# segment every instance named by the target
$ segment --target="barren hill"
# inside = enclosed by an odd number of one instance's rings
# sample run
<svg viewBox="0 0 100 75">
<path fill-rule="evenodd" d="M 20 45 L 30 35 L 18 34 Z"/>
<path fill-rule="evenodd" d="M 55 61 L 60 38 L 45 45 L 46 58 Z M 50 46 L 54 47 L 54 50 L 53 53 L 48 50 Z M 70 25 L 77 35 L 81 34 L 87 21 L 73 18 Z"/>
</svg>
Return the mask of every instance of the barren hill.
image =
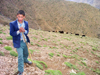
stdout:
<svg viewBox="0 0 100 75">
<path fill-rule="evenodd" d="M 35 30 L 31 28 L 28 30 L 30 31 L 28 35 L 30 37 L 31 43 L 28 45 L 33 59 L 32 60 L 36 65 L 37 66 L 29 65 L 25 64 L 24 71 L 24 75 L 100 75 L 100 39 L 87 37 L 82 38 L 78 36 L 76 36 L 72 34 L 63 34 L 50 32 L 39 30 Z M 18 55 L 15 53 L 17 53 L 15 48 L 13 48 L 12 39 L 10 35 L 9 34 L 9 26 L 5 26 L 0 24 L 0 75 L 13 75 L 13 73 L 17 71 L 17 57 L 13 57 Z"/>
<path fill-rule="evenodd" d="M 91 5 L 99 9 L 100 9 L 100 0 L 67 0 L 65 1 L 69 1 L 80 2 L 78 3 L 82 2 L 80 3 L 86 3 Z"/>
<path fill-rule="evenodd" d="M 8 1 L 4 0 L 1 0 L 0 3 L 0 11 L 1 15 L 2 15 L 11 19 L 11 20 L 15 20 L 16 18 L 15 19 L 16 15 L 16 12 L 20 9 L 21 9 L 25 10 L 26 14 L 26 20 L 30 21 L 29 22 L 29 26 L 35 29 L 37 29 L 49 31 L 62 31 L 75 34 L 78 33 L 76 34 L 84 35 L 92 37 L 100 37 L 100 13 L 99 9 L 97 9 L 87 4 L 82 3 L 68 2 L 70 1 L 60 0 L 28 0 L 30 1 L 26 0 L 6 0 Z"/>
</svg>

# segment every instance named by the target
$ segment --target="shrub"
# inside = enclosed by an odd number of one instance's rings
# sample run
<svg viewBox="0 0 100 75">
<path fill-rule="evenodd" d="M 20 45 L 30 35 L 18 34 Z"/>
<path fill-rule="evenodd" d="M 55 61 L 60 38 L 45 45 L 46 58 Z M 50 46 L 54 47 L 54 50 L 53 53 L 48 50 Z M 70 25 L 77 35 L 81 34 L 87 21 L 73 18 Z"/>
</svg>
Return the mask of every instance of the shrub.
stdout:
<svg viewBox="0 0 100 75">
<path fill-rule="evenodd" d="M 13 49 L 9 46 L 5 46 L 4 48 L 9 51 L 11 51 Z"/>
<path fill-rule="evenodd" d="M 69 41 L 71 41 L 71 38 L 63 38 Z"/>
<path fill-rule="evenodd" d="M 63 57 L 67 58 L 69 57 L 63 54 Z"/>
<path fill-rule="evenodd" d="M 88 66 L 87 65 L 85 62 L 81 61 L 81 62 L 84 66 Z"/>
<path fill-rule="evenodd" d="M 37 40 L 37 38 L 35 37 L 32 38 L 35 40 Z"/>
<path fill-rule="evenodd" d="M 30 49 L 29 49 L 31 54 L 35 51 L 31 49 Z"/>
<path fill-rule="evenodd" d="M 57 70 L 45 70 L 45 72 L 46 74 L 44 75 L 62 75 L 61 71 Z"/>
<path fill-rule="evenodd" d="M 4 56 L 4 53 L 0 51 L 0 56 Z"/>
<path fill-rule="evenodd" d="M 70 75 L 87 75 L 83 72 L 80 72 L 76 74 L 74 73 L 70 73 Z"/>
<path fill-rule="evenodd" d="M 38 61 L 34 60 L 33 63 L 35 63 L 37 67 L 43 70 L 43 65 L 44 65 L 46 69 L 47 67 L 46 63 L 42 61 Z M 27 59 L 30 61 L 31 61 L 31 59 Z"/>
<path fill-rule="evenodd" d="M 56 47 L 50 47 L 50 49 L 59 49 Z"/>
<path fill-rule="evenodd" d="M 92 50 L 96 51 L 97 49 L 98 51 L 97 47 L 93 47 Z"/>
<path fill-rule="evenodd" d="M 53 57 L 54 55 L 54 53 L 49 53 L 49 56 Z"/>
<path fill-rule="evenodd" d="M 6 33 L 2 33 L 5 35 L 6 35 Z"/>
<path fill-rule="evenodd" d="M 56 47 L 51 47 L 54 49 L 59 49 Z"/>
<path fill-rule="evenodd" d="M 0 38 L 1 41 L 3 39 L 1 38 Z"/>
<path fill-rule="evenodd" d="M 79 50 L 79 47 L 77 47 L 76 50 Z"/>
<path fill-rule="evenodd" d="M 0 34 L 2 34 L 2 31 L 0 31 Z"/>
<path fill-rule="evenodd" d="M 8 40 L 12 40 L 12 36 L 9 36 L 5 38 Z"/>
<path fill-rule="evenodd" d="M 33 45 L 33 42 L 29 43 L 32 45 Z"/>
<path fill-rule="evenodd" d="M 43 47 L 47 47 L 47 45 L 43 45 Z"/>
<path fill-rule="evenodd" d="M 97 67 L 96 72 L 97 73 L 100 75 L 100 71 Z"/>
<path fill-rule="evenodd" d="M 79 69 L 75 66 L 77 65 L 74 65 L 68 62 L 64 62 L 65 65 L 72 69 L 72 68 L 77 70 Z"/>
<path fill-rule="evenodd" d="M 1 42 L 0 40 L 0 44 L 4 44 Z"/>
<path fill-rule="evenodd" d="M 47 38 L 42 39 L 45 41 L 47 41 Z"/>
<path fill-rule="evenodd" d="M 60 56 L 60 54 L 57 54 L 57 56 Z"/>
<path fill-rule="evenodd" d="M 100 70 L 97 68 L 96 70 L 92 68 L 91 69 L 92 71 L 98 73 L 100 75 Z"/>
<path fill-rule="evenodd" d="M 100 63 L 98 61 L 94 61 L 98 64 Z"/>
<path fill-rule="evenodd" d="M 79 65 L 82 66 L 84 65 L 79 62 Z"/>
<path fill-rule="evenodd" d="M 35 44 L 39 47 L 41 47 L 41 45 L 37 44 Z"/>
<path fill-rule="evenodd" d="M 19 55 L 14 51 L 10 51 L 10 55 L 17 57 Z"/>
<path fill-rule="evenodd" d="M 96 54 L 92 51 L 91 52 L 92 54 Z"/>
<path fill-rule="evenodd" d="M 48 67 L 45 62 L 41 61 L 38 61 L 39 63 L 44 65 L 46 69 Z"/>
<path fill-rule="evenodd" d="M 35 63 L 37 67 L 43 70 L 43 66 L 38 62 L 37 61 L 33 61 L 33 63 Z"/>
</svg>

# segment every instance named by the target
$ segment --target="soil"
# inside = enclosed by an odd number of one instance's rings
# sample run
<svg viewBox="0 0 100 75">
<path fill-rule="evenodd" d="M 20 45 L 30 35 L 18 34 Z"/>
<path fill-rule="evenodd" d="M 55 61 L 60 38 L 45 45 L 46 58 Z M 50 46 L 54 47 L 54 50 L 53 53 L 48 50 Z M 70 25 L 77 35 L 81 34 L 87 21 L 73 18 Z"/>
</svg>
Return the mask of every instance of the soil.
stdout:
<svg viewBox="0 0 100 75">
<path fill-rule="evenodd" d="M 28 44 L 29 49 L 34 50 L 32 54 L 32 60 L 44 61 L 47 64 L 48 68 L 43 68 L 43 70 L 42 70 L 35 66 L 31 65 L 29 65 L 25 64 L 24 68 L 24 72 L 23 75 L 43 75 L 45 74 L 45 70 L 49 70 L 50 69 L 55 70 L 59 70 L 61 71 L 63 75 L 70 75 L 73 71 L 77 73 L 78 72 L 83 72 L 87 75 L 100 75 L 97 73 L 92 71 L 91 69 L 95 69 L 93 70 L 99 69 L 100 72 L 100 38 L 99 40 L 98 38 L 86 37 L 88 36 L 81 38 L 81 36 L 76 36 L 72 34 L 63 34 L 51 32 L 43 31 L 39 30 L 35 30 L 30 28 L 30 31 L 28 35 L 32 43 Z M 7 26 L 0 25 L 0 31 L 1 29 L 3 33 L 0 34 L 0 38 L 4 39 L 0 41 L 4 43 L 2 44 L 0 44 L 0 51 L 1 51 L 5 54 L 4 56 L 0 56 L 0 75 L 11 75 L 17 71 L 18 59 L 19 58 L 10 55 L 10 51 L 5 50 L 4 47 L 7 46 L 11 46 L 14 51 L 16 52 L 16 49 L 13 47 L 12 40 L 7 40 L 6 37 L 9 36 L 9 27 Z M 64 62 L 69 62 L 73 64 L 74 65 L 76 65 L 79 70 L 72 69 L 65 65 Z M 52 57 L 49 56 L 49 53 L 54 53 L 54 56 Z M 85 62 L 87 66 L 86 66 L 80 62 L 84 61 Z M 67 58 L 63 57 L 63 55 L 70 56 Z M 93 47 L 97 48 L 96 49 L 96 51 L 93 50 Z M 99 63 L 96 63 L 97 60 Z M 33 38 L 35 37 L 36 39 Z M 81 63 L 82 65 L 79 64 Z"/>
</svg>

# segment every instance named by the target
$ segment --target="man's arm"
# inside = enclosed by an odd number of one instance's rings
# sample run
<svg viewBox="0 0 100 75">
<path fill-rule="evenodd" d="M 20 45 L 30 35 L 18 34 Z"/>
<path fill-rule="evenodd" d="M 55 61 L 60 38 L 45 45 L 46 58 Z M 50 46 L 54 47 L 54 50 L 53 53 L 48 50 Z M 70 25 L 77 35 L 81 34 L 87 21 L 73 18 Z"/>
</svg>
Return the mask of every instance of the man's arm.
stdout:
<svg viewBox="0 0 100 75">
<path fill-rule="evenodd" d="M 24 33 L 27 35 L 29 31 L 28 23 L 27 21 L 26 29 Z"/>
<path fill-rule="evenodd" d="M 10 23 L 10 35 L 13 36 L 17 36 L 18 35 L 17 31 L 14 31 L 14 28 L 12 23 Z"/>
</svg>

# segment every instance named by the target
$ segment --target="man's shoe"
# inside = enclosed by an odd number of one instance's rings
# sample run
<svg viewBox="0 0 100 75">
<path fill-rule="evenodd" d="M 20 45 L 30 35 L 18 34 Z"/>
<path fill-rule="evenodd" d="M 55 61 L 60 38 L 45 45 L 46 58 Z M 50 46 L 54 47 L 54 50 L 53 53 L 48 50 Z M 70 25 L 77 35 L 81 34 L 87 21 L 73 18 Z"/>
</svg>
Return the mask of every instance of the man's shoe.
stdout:
<svg viewBox="0 0 100 75">
<path fill-rule="evenodd" d="M 33 63 L 30 61 L 28 61 L 27 64 L 31 65 Z"/>
<path fill-rule="evenodd" d="M 23 75 L 23 73 L 21 72 L 19 72 L 18 75 Z"/>
</svg>

